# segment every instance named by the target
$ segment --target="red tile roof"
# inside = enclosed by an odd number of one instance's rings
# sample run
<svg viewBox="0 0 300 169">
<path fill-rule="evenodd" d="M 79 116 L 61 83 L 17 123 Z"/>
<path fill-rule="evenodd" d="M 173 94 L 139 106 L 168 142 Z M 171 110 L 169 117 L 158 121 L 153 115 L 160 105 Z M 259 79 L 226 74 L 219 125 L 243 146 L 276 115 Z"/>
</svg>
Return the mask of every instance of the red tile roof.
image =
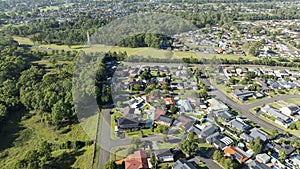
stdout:
<svg viewBox="0 0 300 169">
<path fill-rule="evenodd" d="M 147 156 L 147 152 L 144 150 L 139 150 L 130 155 L 124 160 L 125 162 L 125 169 L 134 169 L 149 168 L 148 165 Z"/>
</svg>

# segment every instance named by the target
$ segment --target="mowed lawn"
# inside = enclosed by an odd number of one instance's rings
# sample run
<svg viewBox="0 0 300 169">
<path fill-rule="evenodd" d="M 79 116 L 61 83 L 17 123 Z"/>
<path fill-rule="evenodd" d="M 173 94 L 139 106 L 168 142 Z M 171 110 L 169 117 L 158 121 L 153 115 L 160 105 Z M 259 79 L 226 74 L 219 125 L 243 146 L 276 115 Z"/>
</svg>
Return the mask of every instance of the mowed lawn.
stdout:
<svg viewBox="0 0 300 169">
<path fill-rule="evenodd" d="M 185 58 L 189 58 L 191 57 L 201 59 L 205 58 L 206 59 L 210 59 L 214 57 L 215 56 L 220 59 L 224 59 L 235 60 L 239 59 L 241 57 L 245 59 L 253 60 L 257 60 L 258 58 L 257 57 L 247 56 L 242 56 L 230 54 L 221 54 L 223 55 L 216 54 L 212 54 L 196 52 L 188 51 L 185 52 L 181 51 L 170 51 L 152 48 L 146 47 L 136 48 L 120 47 L 116 46 L 96 45 L 92 45 L 90 48 L 84 45 L 66 46 L 68 45 L 44 44 L 35 44 L 36 46 L 40 46 L 46 48 L 50 48 L 56 50 L 82 50 L 88 53 L 91 52 L 109 52 L 107 51 L 116 52 L 125 52 L 125 50 L 129 57 L 130 56 L 135 55 L 144 57 L 163 58 L 172 59 Z M 20 43 L 23 44 L 35 45 L 34 44 L 29 38 L 21 37 L 14 36 L 14 39 Z"/>
<path fill-rule="evenodd" d="M 70 131 L 64 134 L 61 132 L 67 128 L 56 130 L 44 123 L 39 121 L 40 119 L 39 115 L 34 115 L 27 119 L 23 119 L 20 123 L 16 122 L 12 122 L 7 125 L 2 133 L 3 134 L 0 140 L 1 145 L 0 150 L 0 163 L 2 169 L 7 169 L 11 168 L 18 160 L 22 159 L 27 151 L 35 149 L 39 146 L 42 141 L 47 141 L 56 145 L 60 145 L 68 141 L 86 141 L 90 139 L 80 125 L 80 124 L 73 125 L 68 127 Z M 74 168 L 84 168 L 88 169 L 91 168 L 94 148 L 92 144 L 91 146 L 87 146 L 75 152 L 70 155 L 71 165 L 72 163 Z M 53 152 L 52 156 L 56 157 L 60 156 L 65 151 L 72 151 L 70 150 L 58 150 Z"/>
<path fill-rule="evenodd" d="M 299 106 L 300 106 L 300 99 L 298 98 L 292 98 L 294 99 L 290 99 L 284 100 L 285 102 L 295 104 Z"/>
</svg>

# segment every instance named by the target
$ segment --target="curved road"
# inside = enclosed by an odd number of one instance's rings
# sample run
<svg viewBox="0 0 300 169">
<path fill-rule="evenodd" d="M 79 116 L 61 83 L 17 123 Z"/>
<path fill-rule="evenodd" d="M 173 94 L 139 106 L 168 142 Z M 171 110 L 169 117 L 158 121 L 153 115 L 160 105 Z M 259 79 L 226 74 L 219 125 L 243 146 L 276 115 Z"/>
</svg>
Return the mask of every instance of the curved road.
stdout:
<svg viewBox="0 0 300 169">
<path fill-rule="evenodd" d="M 239 112 L 244 116 L 245 116 L 250 120 L 256 123 L 260 126 L 269 130 L 273 129 L 277 129 L 279 132 L 283 132 L 283 130 L 274 125 L 263 120 L 256 115 L 250 112 L 250 109 L 255 107 L 274 102 L 281 100 L 284 100 L 294 98 L 300 98 L 300 94 L 296 95 L 289 95 L 277 96 L 270 98 L 264 99 L 253 103 L 243 104 L 238 103 L 233 100 L 217 88 L 213 91 L 209 92 L 210 95 L 215 95 L 215 97 L 219 99 L 231 107 Z M 110 109 L 106 109 L 103 111 L 101 124 L 98 126 L 101 131 L 101 136 L 98 141 L 100 144 L 100 151 L 99 156 L 98 169 L 102 169 L 106 161 L 109 161 L 110 157 L 110 150 L 114 147 L 128 145 L 130 145 L 130 139 L 126 139 L 114 140 L 112 139 L 110 134 L 111 120 Z M 143 138 L 140 140 L 144 141 L 148 140 L 155 141 L 162 140 L 160 136 L 151 136 L 153 137 Z M 206 78 L 202 78 L 201 81 L 208 86 L 214 86 Z M 213 166 L 217 165 L 208 159 L 205 160 L 205 162 L 211 162 L 212 167 Z"/>
<path fill-rule="evenodd" d="M 111 117 L 110 113 L 111 109 L 105 109 L 102 114 L 101 118 L 102 118 L 101 124 L 99 125 L 99 129 L 101 129 L 101 134 L 99 140 L 98 140 L 100 148 L 98 164 L 98 169 L 103 169 L 104 163 L 110 160 L 110 152 L 112 148 L 122 146 L 130 145 L 131 143 L 131 139 L 121 139 L 115 140 L 111 138 Z M 161 135 L 155 135 L 147 137 L 144 138 L 140 138 L 141 141 L 161 141 L 163 140 Z"/>
<path fill-rule="evenodd" d="M 274 125 L 263 120 L 256 115 L 250 112 L 250 109 L 255 107 L 274 102 L 276 101 L 289 99 L 294 98 L 300 98 L 300 95 L 289 95 L 277 96 L 270 98 L 264 99 L 253 103 L 245 104 L 241 104 L 236 102 L 229 97 L 220 90 L 221 89 L 215 88 L 214 91 L 209 92 L 210 94 L 215 96 L 226 104 L 239 112 L 244 116 L 245 116 L 250 120 L 256 123 L 262 127 L 267 129 L 269 130 L 273 129 L 277 129 L 279 132 L 283 132 L 283 130 Z M 201 79 L 201 80 L 204 84 L 210 86 L 214 86 L 205 78 Z"/>
</svg>

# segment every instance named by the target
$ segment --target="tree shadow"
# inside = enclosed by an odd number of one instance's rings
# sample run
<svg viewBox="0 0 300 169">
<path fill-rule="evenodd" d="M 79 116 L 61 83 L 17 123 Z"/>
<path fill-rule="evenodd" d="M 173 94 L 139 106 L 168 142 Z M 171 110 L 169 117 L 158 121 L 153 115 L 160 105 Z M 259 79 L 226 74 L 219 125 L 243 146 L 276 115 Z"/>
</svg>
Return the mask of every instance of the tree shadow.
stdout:
<svg viewBox="0 0 300 169">
<path fill-rule="evenodd" d="M 73 164 L 75 163 L 76 159 L 76 157 L 80 156 L 84 154 L 86 150 L 75 150 L 75 151 L 68 153 L 63 152 L 65 153 L 63 153 L 59 156 L 53 159 L 51 166 L 51 168 L 60 169 L 71 169 Z"/>
<path fill-rule="evenodd" d="M 8 148 L 13 147 L 16 142 L 14 141 L 19 140 L 26 141 L 26 139 L 29 139 L 31 134 L 30 131 L 22 133 L 26 128 L 21 126 L 20 123 L 21 120 L 25 113 L 25 111 L 14 111 L 16 112 L 11 112 L 5 120 L 1 121 L 0 126 L 0 137 L 1 135 L 0 144 L 0 151 L 4 150 Z"/>
</svg>

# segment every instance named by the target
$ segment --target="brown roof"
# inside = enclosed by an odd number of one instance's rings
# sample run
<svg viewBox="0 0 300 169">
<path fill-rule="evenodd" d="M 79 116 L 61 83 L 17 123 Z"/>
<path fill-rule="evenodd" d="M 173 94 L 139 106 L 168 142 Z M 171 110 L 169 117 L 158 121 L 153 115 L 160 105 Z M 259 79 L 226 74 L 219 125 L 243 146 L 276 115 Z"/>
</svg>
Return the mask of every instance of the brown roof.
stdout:
<svg viewBox="0 0 300 169">
<path fill-rule="evenodd" d="M 184 129 L 182 130 L 186 130 L 188 129 L 194 124 L 194 120 L 193 119 L 189 117 L 184 115 L 181 115 L 176 119 L 183 124 L 180 125 L 180 128 Z"/>
<path fill-rule="evenodd" d="M 125 162 L 125 169 L 134 169 L 149 168 L 148 165 L 147 156 L 147 152 L 144 150 L 139 150 L 130 155 L 124 160 Z"/>
<path fill-rule="evenodd" d="M 158 109 L 155 111 L 155 115 L 154 120 L 158 120 L 161 115 L 165 115 L 166 113 L 166 111 L 165 110 L 161 110 Z"/>
<path fill-rule="evenodd" d="M 235 159 L 241 163 L 246 162 L 244 161 L 248 160 L 248 157 L 243 154 L 242 152 L 238 151 L 239 150 L 234 147 L 230 146 L 228 148 L 227 146 L 224 150 L 224 152 L 231 155 L 235 157 Z"/>
<path fill-rule="evenodd" d="M 164 99 L 166 103 L 166 104 L 173 105 L 175 105 L 175 102 L 173 98 L 166 98 Z"/>
</svg>

